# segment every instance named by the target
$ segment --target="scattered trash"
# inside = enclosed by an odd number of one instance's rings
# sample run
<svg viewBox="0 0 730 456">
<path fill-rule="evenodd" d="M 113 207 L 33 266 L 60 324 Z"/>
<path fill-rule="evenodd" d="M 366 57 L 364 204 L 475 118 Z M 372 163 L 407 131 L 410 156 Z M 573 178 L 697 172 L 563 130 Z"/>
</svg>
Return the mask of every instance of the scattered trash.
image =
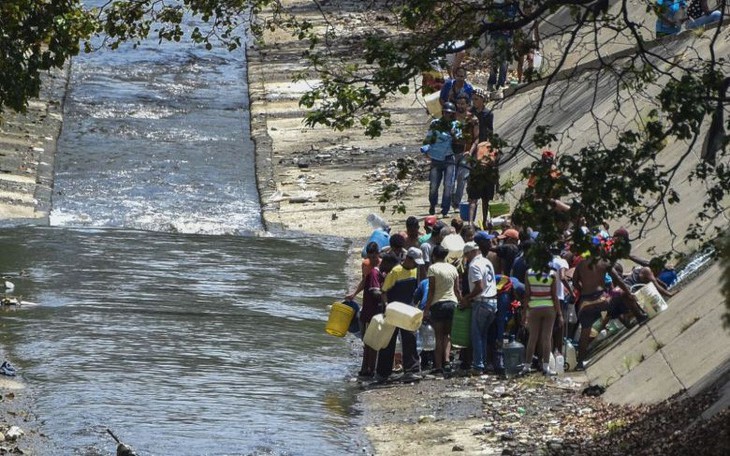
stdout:
<svg viewBox="0 0 730 456">
<path fill-rule="evenodd" d="M 597 397 L 601 395 L 605 392 L 605 387 L 598 385 L 594 385 L 586 387 L 581 394 L 587 396 L 593 397 Z"/>
<path fill-rule="evenodd" d="M 16 376 L 17 372 L 15 367 L 9 362 L 7 361 L 3 361 L 3 362 L 0 366 L 0 374 L 7 376 Z"/>
<path fill-rule="evenodd" d="M 106 429 L 107 433 L 117 442 L 116 456 L 137 456 L 134 450 L 129 446 L 121 442 L 113 433 L 110 429 Z"/>
</svg>

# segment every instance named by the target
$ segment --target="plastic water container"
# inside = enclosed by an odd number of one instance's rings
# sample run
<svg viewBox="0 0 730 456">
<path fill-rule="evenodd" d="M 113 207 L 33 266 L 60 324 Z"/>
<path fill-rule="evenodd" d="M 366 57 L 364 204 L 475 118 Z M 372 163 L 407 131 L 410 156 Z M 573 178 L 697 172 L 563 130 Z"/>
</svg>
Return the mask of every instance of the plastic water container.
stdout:
<svg viewBox="0 0 730 456">
<path fill-rule="evenodd" d="M 549 359 L 548 366 L 549 371 L 554 372 L 556 372 L 556 359 L 553 353 L 551 351 Z"/>
<path fill-rule="evenodd" d="M 338 337 L 344 337 L 347 333 L 351 322 L 355 314 L 354 308 L 341 302 L 334 302 L 332 305 L 325 331 L 329 334 Z"/>
<path fill-rule="evenodd" d="M 430 324 L 423 324 L 419 329 L 418 333 L 420 337 L 421 343 L 421 349 L 425 351 L 430 351 L 435 350 L 436 339 L 435 338 L 435 332 L 433 328 Z"/>
<path fill-rule="evenodd" d="M 524 363 L 525 353 L 525 349 L 524 345 L 517 341 L 511 336 L 509 341 L 503 348 L 504 363 L 505 375 L 508 377 L 512 377 L 520 373 L 520 372 Z"/>
<path fill-rule="evenodd" d="M 467 202 L 461 202 L 459 205 L 459 210 L 460 218 L 464 221 L 468 221 L 470 220 L 469 215 L 470 204 L 467 200 Z"/>
<path fill-rule="evenodd" d="M 555 357 L 555 372 L 559 375 L 560 375 L 564 374 L 565 368 L 565 359 L 563 355 L 557 352 L 556 351 L 557 355 Z"/>
<path fill-rule="evenodd" d="M 430 115 L 435 118 L 440 118 L 442 114 L 442 110 L 440 102 L 440 93 L 439 91 L 429 94 L 424 97 L 427 109 Z"/>
<path fill-rule="evenodd" d="M 649 283 L 647 284 L 637 284 L 632 287 L 632 292 L 637 299 L 638 303 L 644 310 L 651 319 L 657 314 L 667 309 L 668 305 L 653 283 Z"/>
<path fill-rule="evenodd" d="M 497 217 L 503 215 L 509 214 L 510 210 L 510 206 L 509 203 L 502 201 L 489 201 L 489 213 L 490 217 Z"/>
<path fill-rule="evenodd" d="M 376 242 L 381 250 L 389 245 L 389 240 L 390 236 L 388 232 L 381 228 L 376 228 L 372 233 L 370 237 L 363 248 L 361 254 L 364 259 L 367 255 L 366 254 L 366 249 L 367 245 L 371 242 Z"/>
<path fill-rule="evenodd" d="M 364 335 L 363 342 L 374 350 L 380 350 L 388 346 L 395 330 L 395 326 L 388 324 L 385 320 L 383 314 L 377 314 L 372 319 Z"/>
<path fill-rule="evenodd" d="M 450 234 L 445 236 L 440 245 L 445 248 L 449 251 L 449 256 L 455 256 L 460 258 L 463 254 L 463 250 L 465 243 L 463 239 L 460 235 L 456 234 Z"/>
<path fill-rule="evenodd" d="M 356 334 L 360 332 L 360 321 L 358 317 L 359 311 L 360 311 L 360 307 L 358 303 L 354 301 L 349 301 L 345 300 L 347 301 L 343 301 L 343 304 L 350 306 L 354 311 L 355 313 L 350 323 L 348 330 L 351 333 Z"/>
<path fill-rule="evenodd" d="M 423 312 L 416 307 L 398 301 L 387 304 L 385 312 L 385 321 L 391 325 L 409 331 L 416 331 L 421 325 L 423 318 Z"/>
<path fill-rule="evenodd" d="M 576 350 L 574 346 L 569 339 L 565 338 L 563 346 L 563 351 L 565 370 L 570 371 L 574 370 L 577 365 L 577 359 Z"/>
<path fill-rule="evenodd" d="M 457 307 L 454 311 L 451 334 L 451 343 L 454 347 L 463 348 L 469 348 L 471 340 L 470 336 L 472 308 L 461 309 Z"/>
</svg>

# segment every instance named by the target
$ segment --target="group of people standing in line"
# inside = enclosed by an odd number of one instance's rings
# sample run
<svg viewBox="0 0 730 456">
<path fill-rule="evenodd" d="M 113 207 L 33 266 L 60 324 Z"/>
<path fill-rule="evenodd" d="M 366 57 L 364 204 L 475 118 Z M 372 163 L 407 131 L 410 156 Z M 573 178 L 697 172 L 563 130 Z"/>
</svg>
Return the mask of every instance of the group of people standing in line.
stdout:
<svg viewBox="0 0 730 456">
<path fill-rule="evenodd" d="M 424 233 L 417 217 L 407 217 L 405 231 L 390 235 L 389 246 L 381 250 L 376 242 L 366 245 L 366 257 L 362 263 L 362 279 L 346 299 L 352 299 L 362 291 L 362 305 L 359 317 L 363 334 L 375 315 L 383 313 L 387 304 L 395 301 L 417 306 L 423 310 L 424 322 L 433 326 L 436 341 L 430 373 L 436 375 L 450 375 L 458 369 L 475 376 L 489 373 L 504 374 L 503 343 L 507 337 L 522 337 L 526 343 L 523 373 L 540 370 L 549 376 L 555 373 L 548 365 L 552 351 L 562 352 L 563 339 L 573 334 L 579 324 L 578 369 L 582 369 L 594 326 L 600 319 L 603 327 L 610 319 L 619 318 L 627 325 L 643 324 L 648 318 L 631 291 L 632 284 L 652 282 L 667 297 L 672 295 L 644 260 L 629 255 L 639 266 L 624 277 L 620 264 L 571 253 L 569 245 L 554 246 L 549 265 L 531 265 L 529 252 L 534 244 L 535 232 L 518 227 L 506 228 L 501 232 L 475 231 L 474 227 L 455 217 L 450 226 L 431 215 L 423 219 Z M 397 338 L 401 340 L 403 381 L 419 380 L 431 354 L 417 351 L 416 333 L 397 327 L 388 346 L 378 352 L 365 345 L 359 377 L 384 382 L 393 378 Z M 470 347 L 460 349 L 457 357 L 452 355 L 450 340 L 454 313 L 457 308 L 471 307 Z M 630 251 L 628 232 L 622 228 L 609 235 L 604 227 L 594 229 L 596 239 Z M 463 251 L 453 252 L 440 244 L 449 234 L 458 234 L 464 241 Z M 576 321 L 571 326 L 566 317 L 571 306 L 575 306 Z M 451 361 L 458 358 L 459 366 L 453 366 Z"/>
</svg>

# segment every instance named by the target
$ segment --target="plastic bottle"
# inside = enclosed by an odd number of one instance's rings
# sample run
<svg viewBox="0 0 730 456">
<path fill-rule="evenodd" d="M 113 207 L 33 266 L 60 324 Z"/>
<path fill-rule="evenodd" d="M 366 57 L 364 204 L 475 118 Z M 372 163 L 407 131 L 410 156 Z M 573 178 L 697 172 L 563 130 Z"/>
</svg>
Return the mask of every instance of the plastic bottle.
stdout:
<svg viewBox="0 0 730 456">
<path fill-rule="evenodd" d="M 508 378 L 516 375 L 520 373 L 524 361 L 525 353 L 525 346 L 515 340 L 514 336 L 510 335 L 509 343 L 505 345 L 503 349 L 504 355 L 504 362 L 505 374 Z"/>
<path fill-rule="evenodd" d="M 372 213 L 367 216 L 366 220 L 369 225 L 374 229 L 381 229 L 387 232 L 391 231 L 388 223 L 380 216 L 374 213 Z"/>
<path fill-rule="evenodd" d="M 569 305 L 568 303 L 568 312 L 567 321 L 569 324 L 573 324 L 577 323 L 577 316 L 574 303 L 570 303 Z"/>
<path fill-rule="evenodd" d="M 558 375 L 562 375 L 564 372 L 564 368 L 565 362 L 564 357 L 561 353 L 557 353 L 555 357 L 555 371 Z"/>
<path fill-rule="evenodd" d="M 426 323 L 421 325 L 418 332 L 421 338 L 422 344 L 422 349 L 425 351 L 430 351 L 435 350 L 435 333 L 433 327 L 429 324 Z"/>
<path fill-rule="evenodd" d="M 553 353 L 551 351 L 549 360 L 548 365 L 549 372 L 553 373 L 556 372 L 556 359 Z"/>
</svg>

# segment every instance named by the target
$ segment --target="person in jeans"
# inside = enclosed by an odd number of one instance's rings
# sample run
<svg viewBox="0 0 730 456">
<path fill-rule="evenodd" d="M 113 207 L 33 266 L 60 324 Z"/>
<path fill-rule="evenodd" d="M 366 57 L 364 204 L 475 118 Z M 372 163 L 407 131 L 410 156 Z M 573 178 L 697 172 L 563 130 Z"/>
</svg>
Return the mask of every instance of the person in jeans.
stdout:
<svg viewBox="0 0 730 456">
<path fill-rule="evenodd" d="M 455 117 L 457 107 L 449 102 L 444 104 L 442 111 L 442 117 L 432 121 L 422 147 L 421 151 L 429 157 L 431 165 L 429 175 L 429 214 L 434 215 L 438 200 L 439 186 L 443 183 L 443 191 L 441 205 L 443 217 L 449 213 L 454 182 L 455 172 L 455 163 L 452 145 L 454 140 L 462 137 L 461 124 Z"/>
<path fill-rule="evenodd" d="M 445 261 L 449 251 L 441 245 L 436 245 L 433 249 L 432 255 L 433 263 L 428 270 L 427 277 L 429 281 L 427 302 L 424 311 L 424 319 L 429 319 L 434 329 L 436 341 L 434 357 L 434 369 L 431 373 L 441 373 L 452 370 L 449 363 L 450 355 L 450 339 L 452 320 L 455 308 L 461 297 L 461 292 L 457 268 Z"/>
<path fill-rule="evenodd" d="M 486 366 L 488 333 L 497 313 L 497 292 L 494 269 L 490 261 L 483 257 L 476 243 L 472 241 L 465 244 L 463 252 L 469 263 L 468 274 L 469 288 L 470 292 L 463 296 L 459 304 L 460 308 L 472 307 L 471 334 L 473 357 L 472 365 L 473 372 L 478 375 L 483 374 Z"/>
<path fill-rule="evenodd" d="M 466 95 L 461 94 L 457 97 L 456 106 L 457 111 L 456 118 L 462 124 L 462 135 L 460 139 L 455 139 L 452 144 L 456 169 L 455 174 L 455 186 L 452 193 L 451 204 L 453 209 L 458 212 L 466 186 L 470 171 L 470 164 L 467 158 L 468 154 L 471 150 L 474 143 L 479 134 L 479 122 L 476 116 L 471 112 L 471 103 Z"/>
<path fill-rule="evenodd" d="M 525 285 L 525 296 L 523 300 L 523 304 L 527 311 L 522 313 L 522 325 L 527 325 L 529 332 L 528 344 L 526 350 L 523 373 L 529 373 L 538 340 L 540 341 L 543 372 L 547 375 L 556 375 L 549 367 L 549 361 L 552 350 L 552 337 L 553 327 L 557 317 L 558 325 L 562 329 L 563 322 L 561 309 L 557 294 L 557 283 L 554 271 L 550 271 L 548 275 L 530 270 Z"/>
<path fill-rule="evenodd" d="M 690 0 L 687 10 L 688 21 L 685 24 L 686 29 L 694 29 L 711 23 L 720 21 L 722 17 L 722 12 L 718 10 L 710 11 L 707 0 Z"/>
</svg>

